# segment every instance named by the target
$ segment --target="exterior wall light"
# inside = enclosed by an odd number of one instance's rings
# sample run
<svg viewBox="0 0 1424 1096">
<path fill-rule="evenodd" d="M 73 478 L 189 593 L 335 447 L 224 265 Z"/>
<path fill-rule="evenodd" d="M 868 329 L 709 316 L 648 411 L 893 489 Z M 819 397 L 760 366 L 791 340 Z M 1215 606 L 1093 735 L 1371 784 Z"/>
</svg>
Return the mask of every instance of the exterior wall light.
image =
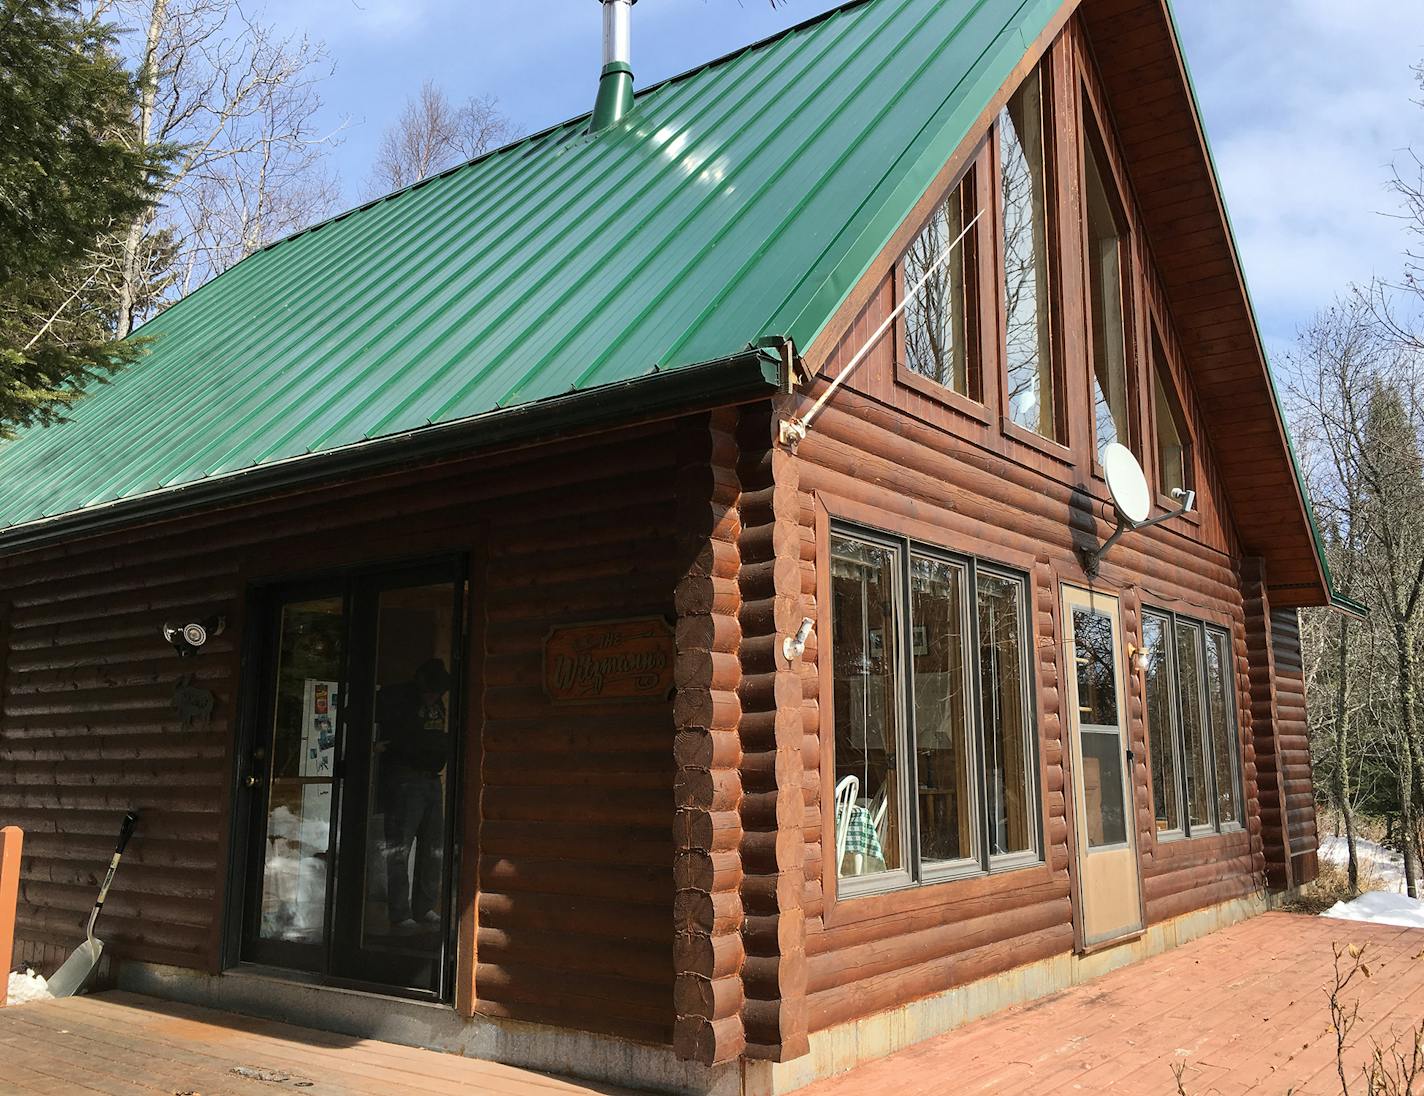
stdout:
<svg viewBox="0 0 1424 1096">
<path fill-rule="evenodd" d="M 814 628 L 814 618 L 804 617 L 795 635 L 786 637 L 783 642 L 783 654 L 788 662 L 793 661 L 804 653 L 806 644 Z"/>
</svg>

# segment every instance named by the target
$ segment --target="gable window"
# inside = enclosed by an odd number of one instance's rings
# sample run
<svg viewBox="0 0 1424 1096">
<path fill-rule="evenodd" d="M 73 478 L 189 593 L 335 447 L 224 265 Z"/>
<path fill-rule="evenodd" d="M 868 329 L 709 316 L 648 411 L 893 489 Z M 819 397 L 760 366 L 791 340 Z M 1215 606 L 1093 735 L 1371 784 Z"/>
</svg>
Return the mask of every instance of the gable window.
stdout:
<svg viewBox="0 0 1424 1096">
<path fill-rule="evenodd" d="M 854 894 L 1020 866 L 1039 861 L 1039 818 L 1029 683 L 1027 595 L 1023 578 L 1011 572 L 896 536 L 837 524 L 831 535 L 831 649 L 834 726 L 834 857 L 843 893 Z"/>
<path fill-rule="evenodd" d="M 1171 497 L 1174 491 L 1189 489 L 1190 452 L 1187 433 L 1179 403 L 1171 386 L 1164 353 L 1158 335 L 1153 332 L 1153 363 L 1152 374 L 1154 417 L 1157 449 L 1158 487 L 1162 494 Z"/>
<path fill-rule="evenodd" d="M 1164 611 L 1143 611 L 1143 644 L 1149 662 L 1146 672 L 1146 707 L 1156 828 L 1160 836 L 1193 836 L 1237 828 L 1242 824 L 1241 762 L 1239 737 L 1236 726 L 1230 636 L 1222 629 Z"/>
<path fill-rule="evenodd" d="M 974 232 L 968 233 L 946 260 L 945 252 L 961 235 L 974 216 L 974 179 L 972 169 L 941 204 L 904 254 L 901 266 L 901 288 L 904 293 L 928 276 L 920 292 L 907 303 L 903 317 L 904 365 L 916 374 L 967 397 L 979 399 L 976 361 L 973 347 L 974 331 L 973 309 Z"/>
<path fill-rule="evenodd" d="M 1104 167 L 1096 140 L 1085 140 L 1086 272 L 1089 295 L 1093 359 L 1096 449 L 1099 460 L 1109 443 L 1130 445 L 1126 323 L 1124 317 L 1124 261 L 1126 238 L 1114 198 L 1110 197 Z"/>
<path fill-rule="evenodd" d="M 1041 78 L 1036 70 L 1013 96 L 998 117 L 997 134 L 1002 230 L 1005 344 L 1009 419 L 1045 438 L 1059 440 L 1051 345 L 1049 308 L 1047 196 L 1048 192 L 1044 97 Z"/>
</svg>

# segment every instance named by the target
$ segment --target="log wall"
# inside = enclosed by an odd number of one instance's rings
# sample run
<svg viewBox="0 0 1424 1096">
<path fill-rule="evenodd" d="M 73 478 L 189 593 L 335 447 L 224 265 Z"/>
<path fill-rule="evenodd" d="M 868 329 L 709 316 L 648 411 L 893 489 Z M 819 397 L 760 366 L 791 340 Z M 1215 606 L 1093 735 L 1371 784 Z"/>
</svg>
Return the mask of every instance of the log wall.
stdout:
<svg viewBox="0 0 1424 1096">
<path fill-rule="evenodd" d="M 1057 121 L 1051 137 L 1055 174 L 1055 335 L 1067 439 L 1061 444 L 1032 437 L 1006 421 L 992 231 L 981 234 L 976 273 L 991 289 L 979 295 L 981 388 L 972 401 L 937 389 L 898 364 L 898 333 L 880 340 L 815 421 L 780 481 L 797 491 L 803 558 L 820 570 L 823 598 L 827 523 L 834 517 L 855 521 L 1020 569 L 1030 577 L 1044 857 L 1041 864 L 1015 871 L 847 900 L 837 899 L 828 811 L 830 781 L 810 766 L 827 767 L 834 732 L 827 698 L 830 618 L 809 582 L 800 603 L 818 622 L 818 641 L 801 661 L 806 734 L 804 843 L 807 1019 L 813 1032 L 1074 948 L 1081 941 L 1072 876 L 1074 837 L 1064 734 L 1060 602 L 1062 584 L 1089 585 L 1077 551 L 1101 543 L 1112 531 L 1110 498 L 1093 458 L 1091 368 L 1078 179 L 1084 114 L 1092 111 L 1126 202 L 1132 276 L 1130 413 L 1134 446 L 1141 455 L 1156 452 L 1149 383 L 1150 332 L 1158 332 L 1193 447 L 1194 514 L 1124 538 L 1107 556 L 1094 586 L 1120 597 L 1125 643 L 1140 646 L 1143 607 L 1168 609 L 1224 627 L 1233 639 L 1237 726 L 1245 787 L 1246 824 L 1238 830 L 1170 842 L 1156 840 L 1142 676 L 1131 673 L 1123 699 L 1135 765 L 1132 771 L 1145 919 L 1150 924 L 1258 891 L 1265 869 L 1253 728 L 1252 682 L 1265 656 L 1257 632 L 1248 635 L 1242 545 L 1193 375 L 1193 359 L 1176 338 L 1173 314 L 1127 181 L 1129 169 L 1080 29 L 1075 23 L 1047 50 L 1044 73 L 1056 101 Z M 785 402 L 778 415 L 799 416 L 889 316 L 897 300 L 896 258 L 966 167 L 980 172 L 979 193 L 993 156 L 971 140 L 905 225 L 828 330 L 805 354 L 814 383 Z"/>
<path fill-rule="evenodd" d="M 463 1010 L 668 1043 L 673 1023 L 673 712 L 671 702 L 554 706 L 542 693 L 542 642 L 553 625 L 649 615 L 673 617 L 676 581 L 689 570 L 690 542 L 676 533 L 681 425 L 667 423 L 377 476 L 11 555 L 0 561 L 4 670 L 0 710 L 0 821 L 26 829 L 17 929 L 17 956 L 49 969 L 79 940 L 124 810 L 137 806 L 143 815 L 104 911 L 106 955 L 212 971 L 220 969 L 234 780 L 234 725 L 241 698 L 246 589 L 252 583 L 389 560 L 468 552 L 473 563 L 472 680 L 465 726 L 468 776 L 460 810 L 467 858 L 462 880 L 459 999 Z M 180 661 L 160 634 L 161 624 L 215 612 L 227 614 L 228 628 L 196 657 Z M 176 681 L 187 674 L 216 696 L 212 720 L 184 725 L 172 706 Z"/>
</svg>

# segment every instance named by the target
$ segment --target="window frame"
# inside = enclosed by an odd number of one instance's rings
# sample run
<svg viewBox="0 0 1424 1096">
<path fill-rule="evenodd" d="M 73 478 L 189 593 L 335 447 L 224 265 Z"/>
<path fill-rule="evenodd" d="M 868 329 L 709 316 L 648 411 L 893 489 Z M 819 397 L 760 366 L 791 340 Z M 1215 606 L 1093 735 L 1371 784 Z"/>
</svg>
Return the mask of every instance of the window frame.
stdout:
<svg viewBox="0 0 1424 1096">
<path fill-rule="evenodd" d="M 896 689 L 897 801 L 902 820 L 899 837 L 903 868 L 864 876 L 842 876 L 833 854 L 824 856 L 838 901 L 996 875 L 1044 864 L 1045 838 L 1035 664 L 1032 659 L 1032 576 L 1028 571 L 954 550 L 910 534 L 894 532 L 855 520 L 827 515 L 826 572 L 838 537 L 892 550 L 898 571 L 894 585 L 897 636 L 896 671 L 900 676 Z M 965 675 L 968 732 L 965 738 L 970 774 L 973 855 L 953 861 L 925 861 L 921 850 L 918 796 L 920 783 L 912 655 L 915 624 L 912 590 L 913 560 L 916 556 L 961 567 L 966 580 L 960 620 L 965 627 L 965 653 L 961 669 Z M 978 597 L 981 572 L 1015 584 L 1021 620 L 1017 638 L 1022 669 L 1021 698 L 1024 714 L 1025 801 L 1030 809 L 1027 825 L 1031 848 L 1011 853 L 991 853 L 987 765 L 987 733 L 982 709 Z M 819 658 L 824 659 L 829 687 L 821 708 L 833 716 L 825 728 L 830 787 L 836 786 L 833 620 L 826 620 Z M 823 848 L 835 849 L 834 798 L 826 803 L 823 818 Z"/>
<path fill-rule="evenodd" d="M 1001 431 L 1006 436 L 1071 465 L 1073 457 L 1063 345 L 1063 323 L 1060 296 L 1061 272 L 1059 166 L 1056 123 L 1057 115 L 1056 73 L 1051 58 L 1046 57 L 1014 87 L 990 125 L 988 139 L 990 175 L 986 195 L 993 212 L 992 256 L 993 264 L 993 346 L 999 401 Z M 1011 102 L 1034 75 L 1039 84 L 1044 185 L 1044 253 L 1042 257 L 1045 286 L 1043 317 L 1048 329 L 1049 377 L 1053 388 L 1055 437 L 1046 436 L 1013 420 L 1009 396 L 1008 357 L 1007 274 L 1005 256 L 1005 204 L 1003 199 L 1001 118 Z"/>
<path fill-rule="evenodd" d="M 1240 697 L 1237 686 L 1232 629 L 1212 621 L 1144 603 L 1140 618 L 1154 617 L 1166 622 L 1166 660 L 1172 728 L 1171 739 L 1174 756 L 1174 791 L 1176 796 L 1178 827 L 1168 830 L 1156 830 L 1157 808 L 1153 771 L 1152 730 L 1145 702 L 1143 707 L 1144 741 L 1148 756 L 1148 792 L 1152 797 L 1153 839 L 1163 843 L 1191 840 L 1242 832 L 1246 829 L 1247 804 L 1244 783 L 1245 760 L 1239 720 Z M 1201 669 L 1198 693 L 1204 722 L 1202 739 L 1204 764 L 1210 786 L 1207 790 L 1210 823 L 1194 824 L 1190 818 L 1186 741 L 1176 638 L 1178 622 L 1196 629 L 1196 648 Z M 1209 693 L 1206 650 L 1209 634 L 1224 637 L 1228 657 L 1222 660 L 1226 694 L 1227 741 L 1237 744 L 1230 765 L 1240 817 L 1233 821 L 1221 821 L 1217 763 L 1209 720 Z"/>
<path fill-rule="evenodd" d="M 936 199 L 928 215 L 919 223 L 891 267 L 892 309 L 905 302 L 908 290 L 904 258 L 947 200 L 967 181 L 972 187 L 972 204 L 981 217 L 965 237 L 965 287 L 966 371 L 969 391 L 967 395 L 937 382 L 910 368 L 907 363 L 906 338 L 909 308 L 902 311 L 893 324 L 893 371 L 896 382 L 986 426 L 993 421 L 993 402 L 996 390 L 990 367 L 997 360 L 990 339 L 998 316 L 984 289 L 993 282 L 992 273 L 996 252 L 987 234 L 994 222 L 993 198 L 985 189 L 996 182 L 990 159 L 993 144 L 986 133 L 949 186 Z"/>
<path fill-rule="evenodd" d="M 1083 275 L 1084 332 L 1087 347 L 1088 389 L 1089 454 L 1094 475 L 1101 480 L 1104 475 L 1099 455 L 1096 421 L 1096 323 L 1092 301 L 1088 185 L 1089 160 L 1095 165 L 1118 232 L 1118 270 L 1122 339 L 1125 436 L 1117 440 L 1141 459 L 1145 434 L 1137 414 L 1140 397 L 1140 368 L 1136 303 L 1138 275 L 1135 260 L 1135 234 L 1116 158 L 1112 153 L 1093 97 L 1085 84 L 1080 86 L 1081 120 L 1079 135 L 1081 232 Z"/>
<path fill-rule="evenodd" d="M 1156 386 L 1160 384 L 1182 444 L 1183 486 L 1186 491 L 1196 490 L 1195 444 L 1185 411 L 1185 406 L 1174 375 L 1172 358 L 1161 326 L 1154 317 L 1149 324 L 1149 343 L 1148 380 L 1151 397 L 1151 440 L 1153 476 L 1152 489 L 1156 496 L 1158 505 L 1166 511 L 1179 508 L 1179 502 L 1171 498 L 1164 489 L 1164 474 L 1161 459 L 1159 425 L 1156 412 Z M 1195 519 L 1197 512 L 1195 508 L 1187 517 Z"/>
</svg>

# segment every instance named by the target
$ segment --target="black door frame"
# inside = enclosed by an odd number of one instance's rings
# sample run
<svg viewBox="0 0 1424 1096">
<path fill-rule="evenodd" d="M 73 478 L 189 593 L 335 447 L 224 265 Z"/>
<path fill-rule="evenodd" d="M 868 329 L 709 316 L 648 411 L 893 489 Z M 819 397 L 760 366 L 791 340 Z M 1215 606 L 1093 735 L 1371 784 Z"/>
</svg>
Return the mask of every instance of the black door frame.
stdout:
<svg viewBox="0 0 1424 1096">
<path fill-rule="evenodd" d="M 249 964 L 279 970 L 297 980 L 374 992 L 385 995 L 448 1002 L 453 1000 L 458 920 L 456 909 L 462 843 L 457 825 L 464 791 L 461 780 L 467 712 L 465 670 L 470 623 L 469 553 L 462 552 L 336 568 L 296 578 L 280 577 L 252 583 L 247 596 L 233 757 L 228 872 L 221 955 L 223 969 Z M 342 893 L 340 865 L 353 859 L 341 850 L 350 797 L 344 789 L 353 775 L 347 771 L 353 737 L 347 721 L 364 717 L 363 737 L 371 734 L 370 714 L 351 701 L 363 675 L 369 676 L 375 666 L 353 672 L 360 657 L 374 658 L 374 637 L 361 634 L 375 626 L 374 603 L 382 591 L 443 583 L 452 584 L 456 627 L 452 639 L 450 700 L 451 750 L 446 770 L 445 858 L 441 910 L 444 919 L 435 990 L 427 990 L 336 974 L 338 903 L 353 901 Z M 267 795 L 265 783 L 247 784 L 254 771 L 254 751 L 262 739 L 273 683 L 280 636 L 280 606 L 298 599 L 341 596 L 346 637 L 342 658 L 343 699 L 338 709 L 338 779 L 334 782 L 324 943 L 316 946 L 257 940 L 251 931 L 259 912 L 265 848 L 257 836 Z M 368 773 L 369 757 L 359 767 Z"/>
</svg>

